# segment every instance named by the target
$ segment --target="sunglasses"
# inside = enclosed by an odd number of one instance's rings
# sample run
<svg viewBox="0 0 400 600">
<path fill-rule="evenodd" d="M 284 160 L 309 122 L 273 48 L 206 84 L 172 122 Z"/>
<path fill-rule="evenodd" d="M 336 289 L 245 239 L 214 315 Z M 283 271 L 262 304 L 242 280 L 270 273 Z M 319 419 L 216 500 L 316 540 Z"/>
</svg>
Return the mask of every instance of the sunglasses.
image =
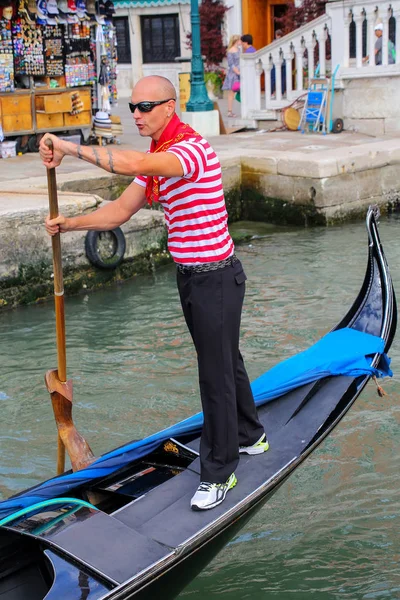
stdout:
<svg viewBox="0 0 400 600">
<path fill-rule="evenodd" d="M 170 101 L 170 100 L 174 100 L 175 102 L 175 98 L 170 98 L 165 100 L 159 101 L 143 101 L 136 104 L 129 102 L 129 106 L 131 113 L 134 113 L 137 108 L 140 112 L 147 113 L 152 111 L 154 107 L 161 105 Z"/>
</svg>

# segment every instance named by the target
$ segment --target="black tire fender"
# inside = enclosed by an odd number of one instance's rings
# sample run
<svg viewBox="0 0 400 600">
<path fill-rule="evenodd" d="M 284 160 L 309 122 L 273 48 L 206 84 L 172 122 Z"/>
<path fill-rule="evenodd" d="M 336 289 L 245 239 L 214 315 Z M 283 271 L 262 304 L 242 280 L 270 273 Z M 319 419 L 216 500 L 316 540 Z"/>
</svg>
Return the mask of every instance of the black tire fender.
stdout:
<svg viewBox="0 0 400 600">
<path fill-rule="evenodd" d="M 126 248 L 126 242 L 124 234 L 120 227 L 107 231 L 88 231 L 85 240 L 85 250 L 88 260 L 95 266 L 102 269 L 115 269 L 123 260 Z"/>
</svg>

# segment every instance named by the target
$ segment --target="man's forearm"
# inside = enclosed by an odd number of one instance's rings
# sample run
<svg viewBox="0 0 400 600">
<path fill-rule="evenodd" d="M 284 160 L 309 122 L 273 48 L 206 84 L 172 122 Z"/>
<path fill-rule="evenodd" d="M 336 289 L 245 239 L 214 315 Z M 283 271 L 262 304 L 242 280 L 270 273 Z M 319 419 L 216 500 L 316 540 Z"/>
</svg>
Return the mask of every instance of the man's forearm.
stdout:
<svg viewBox="0 0 400 600">
<path fill-rule="evenodd" d="M 73 156 L 81 160 L 88 162 L 101 168 L 109 172 L 114 173 L 131 176 L 135 176 L 139 175 L 148 176 L 182 177 L 184 173 L 183 167 L 181 161 L 174 153 L 166 152 L 152 153 L 140 152 L 133 150 L 121 150 L 99 147 L 93 147 L 78 145 L 65 141 L 58 141 L 55 156 L 58 165 L 65 155 Z"/>
<path fill-rule="evenodd" d="M 134 176 L 140 174 L 140 166 L 143 159 L 143 153 L 132 150 L 125 150 L 123 151 L 106 147 L 98 147 L 77 145 L 71 142 L 63 141 L 61 148 L 62 152 L 66 155 L 73 156 L 79 159 L 99 167 L 111 173 Z"/>
<path fill-rule="evenodd" d="M 119 206 L 118 201 L 113 201 L 105 205 L 93 212 L 86 215 L 82 215 L 74 217 L 70 217 L 66 219 L 65 227 L 67 231 L 93 230 L 104 231 L 113 229 L 119 226 L 125 222 L 130 218 L 131 214 L 124 210 Z"/>
</svg>

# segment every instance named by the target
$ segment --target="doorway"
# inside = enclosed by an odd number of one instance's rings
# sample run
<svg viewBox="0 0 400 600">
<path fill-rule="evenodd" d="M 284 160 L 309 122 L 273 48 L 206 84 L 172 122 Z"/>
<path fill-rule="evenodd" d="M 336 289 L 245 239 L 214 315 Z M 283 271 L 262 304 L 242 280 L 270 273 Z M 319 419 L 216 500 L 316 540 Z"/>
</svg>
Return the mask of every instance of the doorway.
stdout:
<svg viewBox="0 0 400 600">
<path fill-rule="evenodd" d="M 274 4 L 271 6 L 272 16 L 272 25 L 273 41 L 276 37 L 276 30 L 282 30 L 283 26 L 276 20 L 282 19 L 285 15 L 287 11 L 287 3 L 283 4 Z"/>
<path fill-rule="evenodd" d="M 276 29 L 282 28 L 276 23 L 275 19 L 283 16 L 292 0 L 242 0 L 242 10 L 243 32 L 252 34 L 255 48 L 258 50 L 272 42 L 275 38 Z"/>
</svg>

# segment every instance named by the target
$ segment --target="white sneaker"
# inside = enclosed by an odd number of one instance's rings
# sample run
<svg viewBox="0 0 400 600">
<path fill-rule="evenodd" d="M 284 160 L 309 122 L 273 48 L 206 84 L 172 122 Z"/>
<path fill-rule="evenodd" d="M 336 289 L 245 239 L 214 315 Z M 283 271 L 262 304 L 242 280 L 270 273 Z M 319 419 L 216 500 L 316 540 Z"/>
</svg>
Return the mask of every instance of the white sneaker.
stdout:
<svg viewBox="0 0 400 600">
<path fill-rule="evenodd" d="M 245 446 L 239 447 L 239 453 L 245 453 L 251 455 L 255 455 L 260 454 L 266 452 L 269 448 L 269 444 L 265 432 L 261 437 L 256 443 L 251 446 Z"/>
<path fill-rule="evenodd" d="M 234 487 L 237 483 L 237 479 L 234 472 L 225 483 L 219 484 L 217 483 L 201 482 L 195 494 L 191 500 L 191 508 L 196 511 L 212 509 L 222 503 L 224 500 L 228 491 Z"/>
</svg>

